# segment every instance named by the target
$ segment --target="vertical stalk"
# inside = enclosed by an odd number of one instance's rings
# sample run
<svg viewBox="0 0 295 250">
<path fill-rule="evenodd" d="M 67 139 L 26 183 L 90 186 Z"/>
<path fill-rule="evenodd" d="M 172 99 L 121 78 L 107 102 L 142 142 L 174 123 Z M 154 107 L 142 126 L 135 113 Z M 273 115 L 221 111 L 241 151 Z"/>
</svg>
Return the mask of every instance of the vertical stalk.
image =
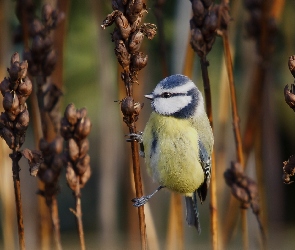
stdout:
<svg viewBox="0 0 295 250">
<path fill-rule="evenodd" d="M 143 197 L 142 184 L 139 161 L 139 152 L 137 142 L 133 141 L 131 143 L 133 170 L 134 180 L 136 193 L 136 197 Z M 145 217 L 144 210 L 144 206 L 139 206 L 138 209 L 139 226 L 141 242 L 141 248 L 142 250 L 146 250 L 147 248 L 146 230 Z M 136 133 L 136 128 L 134 123 L 134 126 L 129 128 L 129 132 L 132 133 Z"/>
<path fill-rule="evenodd" d="M 20 182 L 19 174 L 20 168 L 18 163 L 21 158 L 21 154 L 17 151 L 14 149 L 12 154 L 9 155 L 12 160 L 12 167 L 13 177 L 14 187 L 15 199 L 17 218 L 18 231 L 19 241 L 19 247 L 21 250 L 25 250 L 25 242 L 24 231 L 23 216 L 21 199 Z"/>
<path fill-rule="evenodd" d="M 60 226 L 58 212 L 57 200 L 55 194 L 53 197 L 52 195 L 51 201 L 49 206 L 51 215 L 52 222 L 53 228 L 53 234 L 55 245 L 56 250 L 60 250 L 62 249 L 60 235 Z"/>
<path fill-rule="evenodd" d="M 239 123 L 239 118 L 237 108 L 236 94 L 234 82 L 233 71 L 233 67 L 231 55 L 230 50 L 228 34 L 227 30 L 223 30 L 222 36 L 223 40 L 224 49 L 226 65 L 228 75 L 230 92 L 231 106 L 232 110 L 233 128 L 234 135 L 236 148 L 236 154 L 237 160 L 241 165 L 244 169 L 245 162 L 244 161 L 242 143 L 240 128 Z M 242 208 L 241 209 L 242 232 L 243 236 L 243 248 L 244 250 L 249 249 L 248 235 L 247 216 L 247 210 Z"/>
<path fill-rule="evenodd" d="M 212 244 L 212 248 L 213 250 L 217 250 L 218 248 L 218 217 L 217 208 L 216 185 L 216 174 L 215 155 L 213 150 L 212 157 L 211 179 L 210 190 L 210 202 L 211 224 Z M 213 130 L 213 117 L 212 113 L 211 94 L 211 90 L 208 71 L 209 62 L 207 61 L 206 56 L 204 56 L 200 58 L 200 59 L 202 75 L 204 87 L 205 98 L 206 110 L 209 120 L 210 124 Z"/>
<path fill-rule="evenodd" d="M 76 188 L 74 192 L 74 194 L 76 202 L 76 207 L 75 211 L 72 209 L 70 209 L 74 214 L 76 218 L 77 226 L 80 242 L 80 244 L 81 250 L 85 250 L 86 249 L 85 244 L 84 234 L 82 218 L 81 200 L 80 183 L 80 176 L 77 176 Z"/>
</svg>

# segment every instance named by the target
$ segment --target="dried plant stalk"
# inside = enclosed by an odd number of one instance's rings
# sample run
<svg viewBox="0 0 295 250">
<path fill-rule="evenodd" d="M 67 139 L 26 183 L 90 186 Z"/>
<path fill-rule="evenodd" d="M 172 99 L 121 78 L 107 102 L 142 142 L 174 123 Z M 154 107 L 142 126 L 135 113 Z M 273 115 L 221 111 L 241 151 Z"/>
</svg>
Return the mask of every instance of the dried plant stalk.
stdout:
<svg viewBox="0 0 295 250">
<path fill-rule="evenodd" d="M 126 92 L 126 97 L 121 102 L 121 110 L 123 114 L 123 120 L 129 128 L 129 133 L 132 134 L 137 133 L 136 124 L 142 105 L 134 101 L 133 94 L 133 85 L 138 82 L 138 72 L 147 65 L 148 56 L 141 52 L 139 50 L 144 37 L 151 39 L 155 36 L 157 27 L 153 24 L 147 23 L 140 24 L 143 14 L 147 12 L 147 8 L 145 4 L 142 0 L 132 1 L 134 0 L 116 0 L 112 2 L 113 12 L 108 15 L 101 26 L 103 29 L 115 23 L 116 27 L 112 35 L 112 40 L 115 44 L 115 52 L 118 61 L 122 67 L 121 79 L 123 80 Z M 139 153 L 138 144 L 135 140 L 130 140 L 131 145 L 134 181 L 137 197 L 143 197 L 141 174 L 140 175 Z M 144 210 L 143 205 L 138 208 L 139 225 L 142 249 L 147 249 L 146 230 Z"/>
</svg>

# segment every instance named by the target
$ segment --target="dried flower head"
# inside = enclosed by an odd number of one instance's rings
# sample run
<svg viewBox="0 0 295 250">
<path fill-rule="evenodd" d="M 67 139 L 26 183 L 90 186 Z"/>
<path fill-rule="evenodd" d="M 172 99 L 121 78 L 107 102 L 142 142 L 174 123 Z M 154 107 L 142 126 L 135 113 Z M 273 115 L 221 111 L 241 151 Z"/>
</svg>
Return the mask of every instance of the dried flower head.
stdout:
<svg viewBox="0 0 295 250">
<path fill-rule="evenodd" d="M 67 162 L 67 172 L 66 176 L 69 187 L 74 191 L 79 179 L 80 188 L 84 186 L 89 178 L 91 173 L 90 162 L 90 156 L 88 155 L 89 143 L 87 136 L 89 135 L 91 128 L 91 121 L 87 116 L 87 112 L 85 108 L 79 109 L 75 108 L 74 104 L 69 104 L 66 108 L 64 116 L 61 121 L 61 134 L 66 141 L 66 152 L 65 159 Z"/>
<path fill-rule="evenodd" d="M 7 69 L 9 77 L 4 79 L 0 84 L 0 88 L 3 99 L 3 107 L 5 111 L 1 113 L 0 124 L 0 135 L 6 142 L 8 146 L 12 149 L 18 150 L 24 142 L 26 130 L 29 124 L 29 113 L 25 102 L 31 93 L 32 91 L 32 84 L 30 80 L 26 75 L 27 73 L 28 65 L 27 61 L 20 62 L 20 58 L 18 53 L 14 53 L 11 58 L 10 68 Z"/>
</svg>

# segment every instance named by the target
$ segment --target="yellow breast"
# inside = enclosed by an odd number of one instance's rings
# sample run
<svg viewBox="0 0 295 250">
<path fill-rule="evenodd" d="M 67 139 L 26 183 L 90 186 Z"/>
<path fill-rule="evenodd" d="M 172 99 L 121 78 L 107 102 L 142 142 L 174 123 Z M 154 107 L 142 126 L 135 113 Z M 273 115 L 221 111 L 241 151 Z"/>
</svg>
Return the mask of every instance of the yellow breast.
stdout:
<svg viewBox="0 0 295 250">
<path fill-rule="evenodd" d="M 194 192 L 204 181 L 204 173 L 199 161 L 199 156 L 198 135 L 197 131 L 189 120 L 163 116 L 153 112 L 150 117 L 143 134 L 143 139 L 145 155 L 145 161 L 149 172 L 152 177 L 161 184 L 174 191 L 184 194 L 189 194 Z"/>
</svg>

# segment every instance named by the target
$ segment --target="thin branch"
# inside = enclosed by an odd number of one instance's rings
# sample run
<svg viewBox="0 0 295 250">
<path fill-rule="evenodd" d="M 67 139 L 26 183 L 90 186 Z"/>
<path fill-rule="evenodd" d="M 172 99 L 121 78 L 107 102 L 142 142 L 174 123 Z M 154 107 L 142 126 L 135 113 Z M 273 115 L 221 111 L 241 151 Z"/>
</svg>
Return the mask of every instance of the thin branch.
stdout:
<svg viewBox="0 0 295 250">
<path fill-rule="evenodd" d="M 22 156 L 21 153 L 16 150 L 13 150 L 13 153 L 9 155 L 12 160 L 12 165 L 13 179 L 14 185 L 15 199 L 17 218 L 18 231 L 19 241 L 19 247 L 21 250 L 25 250 L 25 241 L 24 232 L 23 215 L 21 199 L 20 182 L 19 174 L 20 168 L 18 163 Z"/>
</svg>

